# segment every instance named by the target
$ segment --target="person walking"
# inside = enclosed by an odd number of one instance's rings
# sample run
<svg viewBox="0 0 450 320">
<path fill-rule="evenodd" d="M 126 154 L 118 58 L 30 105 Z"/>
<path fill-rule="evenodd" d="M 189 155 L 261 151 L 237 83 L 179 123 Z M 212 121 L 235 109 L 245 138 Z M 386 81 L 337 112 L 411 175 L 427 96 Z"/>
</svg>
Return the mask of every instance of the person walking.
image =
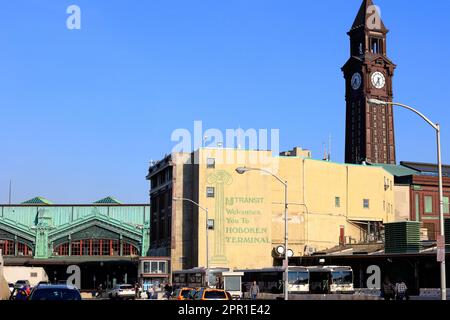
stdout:
<svg viewBox="0 0 450 320">
<path fill-rule="evenodd" d="M 395 288 L 393 284 L 390 281 L 388 277 L 386 277 L 383 283 L 382 291 L 384 299 L 385 301 L 394 300 L 395 298 Z"/>
<path fill-rule="evenodd" d="M 156 292 L 156 287 L 154 284 L 152 287 L 152 295 L 151 293 L 152 300 L 156 300 L 158 299 L 157 290 Z"/>
<path fill-rule="evenodd" d="M 102 298 L 103 290 L 103 286 L 104 285 L 100 284 L 97 289 L 97 298 Z"/>
<path fill-rule="evenodd" d="M 135 291 L 135 299 L 140 299 L 140 286 L 138 282 L 136 282 L 134 287 Z"/>
<path fill-rule="evenodd" d="M 250 289 L 250 292 L 251 300 L 257 300 L 257 298 L 260 292 L 260 290 L 259 286 L 258 286 L 256 281 L 254 281 Z"/>
<path fill-rule="evenodd" d="M 401 278 L 400 280 L 395 286 L 396 300 L 400 300 L 401 301 L 407 299 L 407 291 L 408 289 L 406 285 Z"/>
</svg>

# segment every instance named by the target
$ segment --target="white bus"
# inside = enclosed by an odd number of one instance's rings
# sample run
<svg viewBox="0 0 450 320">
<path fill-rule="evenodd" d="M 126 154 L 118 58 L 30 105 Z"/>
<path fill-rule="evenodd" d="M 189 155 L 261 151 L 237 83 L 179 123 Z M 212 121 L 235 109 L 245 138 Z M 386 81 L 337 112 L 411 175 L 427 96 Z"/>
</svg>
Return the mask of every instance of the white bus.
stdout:
<svg viewBox="0 0 450 320">
<path fill-rule="evenodd" d="M 268 293 L 279 294 L 284 292 L 284 269 L 281 267 L 274 267 L 272 268 L 250 270 L 236 270 L 244 273 L 243 280 L 244 291 L 247 293 L 255 280 L 259 287 L 261 293 Z M 288 274 L 288 292 L 292 294 L 304 294 L 309 292 L 309 270 L 305 267 L 290 266 Z"/>
<path fill-rule="evenodd" d="M 195 269 L 177 271 L 173 272 L 172 281 L 174 288 L 191 288 L 195 289 L 208 287 L 207 279 L 209 274 L 209 287 L 212 288 L 222 289 L 229 293 L 233 299 L 240 299 L 242 295 L 242 278 L 244 274 L 241 272 L 233 272 L 226 268 L 211 268 L 208 270 L 205 268 L 193 268 Z"/>
<path fill-rule="evenodd" d="M 174 271 L 172 274 L 172 283 L 174 287 L 181 288 L 185 287 L 188 288 L 198 288 L 207 287 L 209 276 L 209 287 L 215 288 L 223 286 L 223 279 L 222 274 L 225 272 L 229 272 L 229 269 L 225 268 L 211 268 L 207 270 L 206 268 L 194 268 L 189 270 Z"/>
<path fill-rule="evenodd" d="M 309 275 L 310 293 L 321 294 L 352 294 L 355 292 L 354 287 L 353 280 L 354 282 L 353 272 L 352 268 L 347 266 L 315 266 L 313 267 L 308 267 Z"/>
</svg>

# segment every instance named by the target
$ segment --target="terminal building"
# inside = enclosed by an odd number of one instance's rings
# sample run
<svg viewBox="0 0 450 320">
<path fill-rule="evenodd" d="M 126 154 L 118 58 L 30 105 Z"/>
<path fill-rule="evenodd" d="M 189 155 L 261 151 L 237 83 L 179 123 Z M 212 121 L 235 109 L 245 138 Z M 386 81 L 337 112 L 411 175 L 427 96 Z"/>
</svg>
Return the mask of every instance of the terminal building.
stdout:
<svg viewBox="0 0 450 320">
<path fill-rule="evenodd" d="M 155 259 L 156 267 L 146 258 L 150 243 L 149 223 L 150 219 L 150 208 L 148 204 L 137 205 L 123 204 L 110 196 L 92 204 L 72 205 L 62 205 L 54 204 L 42 197 L 36 197 L 21 204 L 13 205 L 0 205 L 0 248 L 3 254 L 6 266 L 16 266 L 43 267 L 50 281 L 60 281 L 68 278 L 67 267 L 74 264 L 81 268 L 81 289 L 92 289 L 101 284 L 106 288 L 118 283 L 132 283 L 156 276 L 161 277 L 168 273 L 167 261 L 161 264 L 159 259 Z M 138 269 L 142 270 L 138 275 Z"/>
<path fill-rule="evenodd" d="M 394 176 L 381 167 L 364 165 L 342 164 L 312 159 L 310 152 L 299 148 L 276 155 L 269 151 L 216 148 L 202 148 L 192 153 L 173 153 L 151 166 L 147 178 L 150 182 L 151 212 L 150 218 L 151 234 L 149 256 L 170 256 L 172 271 L 207 266 L 207 250 L 209 255 L 209 267 L 214 268 L 243 269 L 268 267 L 281 264 L 281 257 L 277 256 L 275 249 L 284 243 L 284 186 L 271 175 L 255 171 L 250 171 L 242 175 L 235 171 L 239 167 L 261 168 L 275 174 L 288 183 L 289 223 L 289 247 L 294 253 L 294 257 L 308 256 L 340 245 L 373 242 L 381 239 L 383 235 L 383 224 L 395 220 L 394 191 Z M 189 199 L 208 209 L 208 222 L 205 212 L 192 203 L 178 200 L 182 198 Z"/>
</svg>

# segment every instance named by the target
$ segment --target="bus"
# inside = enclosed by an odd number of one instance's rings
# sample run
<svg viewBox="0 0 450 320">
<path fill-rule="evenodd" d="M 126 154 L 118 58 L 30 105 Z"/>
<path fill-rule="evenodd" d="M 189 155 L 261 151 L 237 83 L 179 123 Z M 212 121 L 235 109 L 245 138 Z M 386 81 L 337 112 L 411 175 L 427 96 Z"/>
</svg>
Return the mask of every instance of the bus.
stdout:
<svg viewBox="0 0 450 320">
<path fill-rule="evenodd" d="M 274 267 L 272 268 L 250 270 L 236 270 L 244 273 L 242 281 L 245 293 L 246 291 L 247 293 L 255 280 L 258 285 L 261 293 L 266 293 L 279 294 L 284 292 L 284 267 Z M 305 267 L 298 267 L 290 266 L 288 273 L 288 292 L 292 294 L 303 294 L 309 292 L 309 270 Z"/>
<path fill-rule="evenodd" d="M 191 288 L 195 289 L 200 288 L 211 288 L 222 289 L 228 292 L 233 299 L 240 299 L 242 295 L 242 278 L 244 274 L 241 272 L 235 272 L 231 271 L 227 268 L 212 268 L 208 269 L 204 268 L 194 268 L 194 269 L 178 271 L 173 272 L 172 277 L 172 284 L 174 288 Z M 209 275 L 209 287 L 207 281 Z"/>
<path fill-rule="evenodd" d="M 353 272 L 352 268 L 347 266 L 315 266 L 313 267 L 308 267 L 309 273 L 309 281 L 310 293 L 317 294 L 354 294 L 355 291 L 353 281 L 354 281 Z"/>
<path fill-rule="evenodd" d="M 222 272 L 227 272 L 230 270 L 226 268 L 212 268 L 208 269 L 204 268 L 194 268 L 188 270 L 174 271 L 172 274 L 172 285 L 177 288 L 200 288 L 208 286 L 208 282 L 207 280 L 209 275 L 209 288 L 216 288 L 221 286 L 222 276 Z"/>
</svg>

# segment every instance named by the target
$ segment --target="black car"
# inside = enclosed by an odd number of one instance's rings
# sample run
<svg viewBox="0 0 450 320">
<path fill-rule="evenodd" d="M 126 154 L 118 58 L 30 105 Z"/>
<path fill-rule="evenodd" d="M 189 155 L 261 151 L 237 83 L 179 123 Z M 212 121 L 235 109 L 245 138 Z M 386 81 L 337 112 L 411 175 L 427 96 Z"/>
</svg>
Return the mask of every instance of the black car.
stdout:
<svg viewBox="0 0 450 320">
<path fill-rule="evenodd" d="M 40 285 L 33 290 L 28 300 L 58 300 L 62 301 L 73 300 L 82 300 L 79 290 L 74 287 L 65 285 Z"/>
<path fill-rule="evenodd" d="M 14 287 L 17 289 L 19 289 L 25 286 L 30 287 L 31 287 L 30 282 L 27 280 L 19 280 L 15 283 Z"/>
</svg>

